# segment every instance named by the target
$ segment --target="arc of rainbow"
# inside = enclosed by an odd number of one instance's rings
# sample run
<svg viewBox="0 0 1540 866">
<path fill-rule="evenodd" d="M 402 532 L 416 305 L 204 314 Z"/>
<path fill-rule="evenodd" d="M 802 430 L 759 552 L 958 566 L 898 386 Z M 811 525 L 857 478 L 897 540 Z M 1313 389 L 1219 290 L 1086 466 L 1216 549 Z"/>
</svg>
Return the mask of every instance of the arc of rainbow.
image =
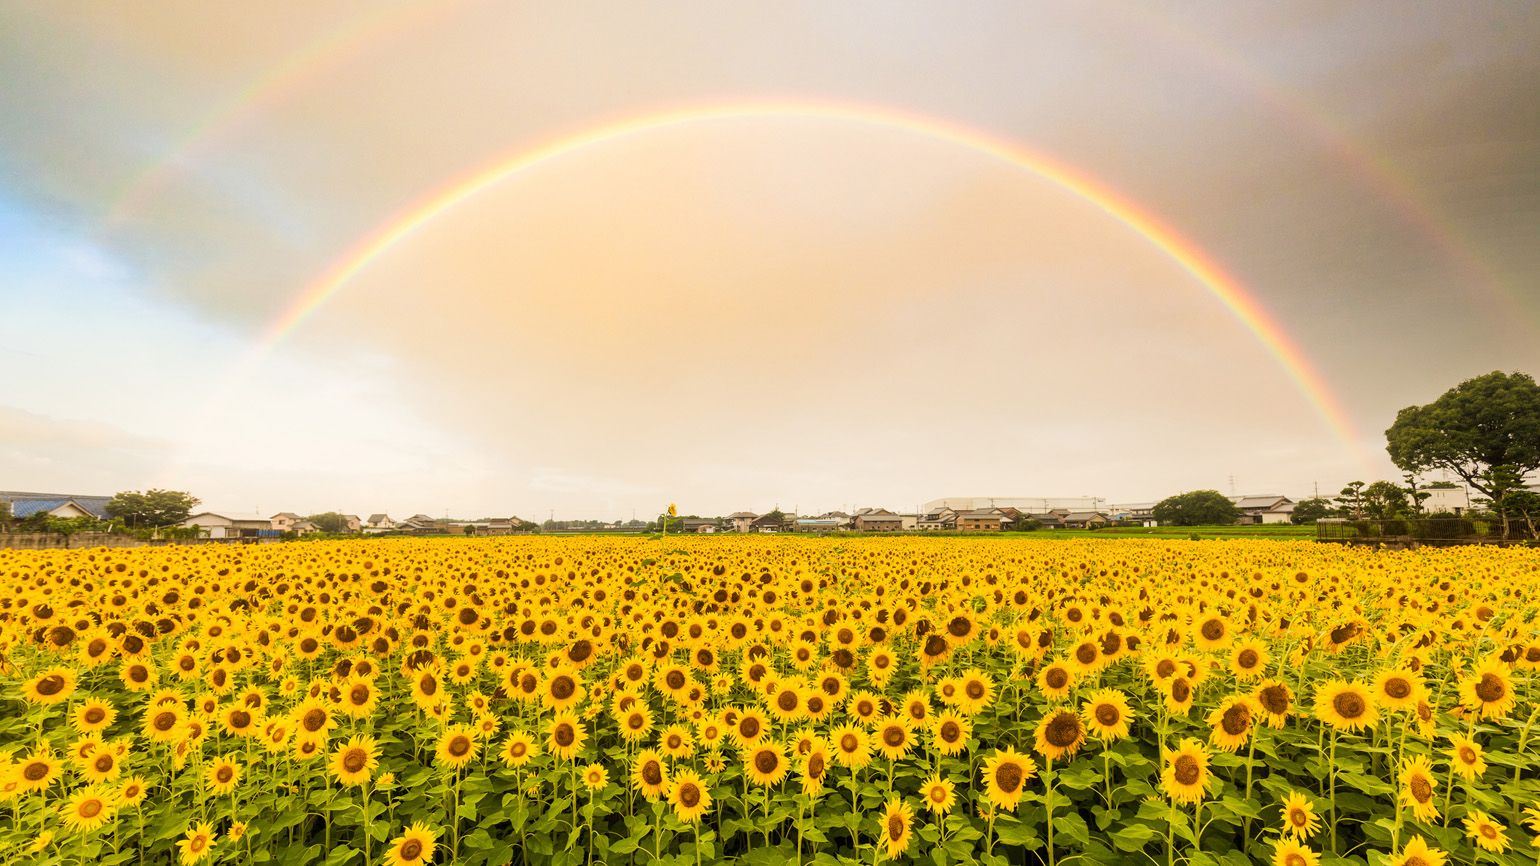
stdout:
<svg viewBox="0 0 1540 866">
<path fill-rule="evenodd" d="M 449 6 L 448 0 L 407 0 L 398 4 L 381 4 L 373 14 L 356 17 L 328 30 L 296 50 L 206 114 L 168 152 L 133 176 L 108 203 L 103 220 L 108 227 L 118 226 L 144 208 L 180 170 L 191 165 L 263 111 L 311 84 L 325 71 L 340 65 L 394 34 L 407 32 L 431 13 Z"/>
<path fill-rule="evenodd" d="M 448 184 L 403 209 L 360 240 L 294 299 L 263 333 L 254 351 L 262 355 L 283 339 L 329 299 L 389 251 L 461 203 L 525 171 L 560 157 L 643 133 L 694 123 L 759 118 L 809 118 L 854 123 L 901 131 L 965 147 L 1024 170 L 1091 204 L 1159 249 L 1225 307 L 1237 322 L 1251 332 L 1287 375 L 1331 431 L 1358 460 L 1362 460 L 1357 433 L 1338 399 L 1298 346 L 1261 303 L 1198 246 L 1125 197 L 1066 164 L 995 135 L 948 121 L 878 106 L 798 100 L 734 102 L 683 107 L 644 113 L 608 122 L 523 149 Z"/>
</svg>

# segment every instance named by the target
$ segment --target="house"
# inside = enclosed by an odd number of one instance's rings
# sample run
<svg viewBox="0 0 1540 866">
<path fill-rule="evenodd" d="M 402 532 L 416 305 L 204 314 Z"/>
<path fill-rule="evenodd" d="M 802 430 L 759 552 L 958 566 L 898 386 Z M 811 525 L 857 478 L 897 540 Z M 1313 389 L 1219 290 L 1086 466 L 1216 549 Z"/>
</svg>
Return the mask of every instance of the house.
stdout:
<svg viewBox="0 0 1540 866">
<path fill-rule="evenodd" d="M 957 512 L 949 508 L 943 508 L 923 514 L 917 522 L 916 528 L 921 531 L 938 531 L 953 530 L 957 528 L 956 523 Z"/>
<path fill-rule="evenodd" d="M 504 518 L 489 518 L 480 523 L 485 528 L 478 533 L 497 536 L 526 532 L 531 528 L 531 524 L 515 516 Z"/>
<path fill-rule="evenodd" d="M 1430 494 L 1422 503 L 1422 510 L 1428 514 L 1442 513 L 1462 516 L 1472 510 L 1468 488 L 1461 486 L 1449 488 L 1438 487 L 1420 488 L 1418 492 Z"/>
<path fill-rule="evenodd" d="M 362 529 L 362 522 L 358 515 L 348 514 L 342 515 L 346 533 L 359 533 Z"/>
<path fill-rule="evenodd" d="M 88 518 L 100 520 L 110 519 L 105 507 L 112 497 L 70 494 L 36 493 L 13 491 L 0 491 L 0 516 L 8 515 L 14 520 L 22 520 L 44 514 L 58 518 Z"/>
<path fill-rule="evenodd" d="M 1115 504 L 1109 506 L 1109 518 L 1116 523 L 1149 527 L 1153 527 L 1158 525 L 1153 513 L 1156 502 L 1141 502 L 1137 503 Z"/>
<path fill-rule="evenodd" d="M 198 528 L 205 537 L 212 539 L 242 539 L 275 538 L 282 532 L 273 527 L 272 519 L 261 514 L 226 511 L 218 512 L 204 511 L 190 516 L 178 525 L 184 528 Z"/>
<path fill-rule="evenodd" d="M 1295 503 L 1287 497 L 1275 494 L 1229 497 L 1239 513 L 1236 524 L 1267 524 L 1290 523 Z"/>
<path fill-rule="evenodd" d="M 296 531 L 295 526 L 304 520 L 298 514 L 291 512 L 280 512 L 269 517 L 270 524 L 270 528 L 280 532 L 287 532 Z"/>
<path fill-rule="evenodd" d="M 851 528 L 853 523 L 853 519 L 851 515 L 840 511 L 830 511 L 817 516 L 817 519 L 824 520 L 835 520 L 838 524 L 838 529 L 843 530 L 847 530 Z"/>
<path fill-rule="evenodd" d="M 916 531 L 918 528 L 918 523 L 920 516 L 918 513 L 900 513 L 901 523 L 901 531 Z"/>
<path fill-rule="evenodd" d="M 447 520 L 442 520 L 419 513 L 400 522 L 395 527 L 396 531 L 417 535 L 445 534 L 451 530 Z"/>
<path fill-rule="evenodd" d="M 956 528 L 960 531 L 1001 531 L 1005 520 L 1004 516 L 996 509 L 961 511 L 956 516 Z"/>
<path fill-rule="evenodd" d="M 749 531 L 763 533 L 777 533 L 786 530 L 786 519 L 784 515 L 777 512 L 772 513 L 761 516 L 751 522 Z"/>
<path fill-rule="evenodd" d="M 854 526 L 857 530 L 867 532 L 897 532 L 903 529 L 903 516 L 882 508 L 863 508 L 857 510 L 854 516 Z"/>
<path fill-rule="evenodd" d="M 705 534 L 717 532 L 719 528 L 718 521 L 714 519 L 700 518 L 682 518 L 680 522 L 680 531 L 687 533 Z"/>
<path fill-rule="evenodd" d="M 1070 512 L 1066 510 L 1052 510 L 1047 512 L 1027 514 L 1027 519 L 1036 521 L 1041 528 L 1050 529 L 1064 528 L 1064 519 Z"/>
<path fill-rule="evenodd" d="M 759 515 L 751 512 L 743 511 L 732 513 L 726 518 L 735 532 L 744 533 L 751 531 L 754 521 L 759 519 Z"/>
<path fill-rule="evenodd" d="M 368 519 L 364 524 L 363 532 L 372 534 L 393 531 L 397 524 L 386 514 L 380 513 L 370 515 Z"/>
<path fill-rule="evenodd" d="M 1065 512 L 1099 510 L 1104 500 L 1098 497 L 949 497 L 928 501 L 922 507 L 922 511 L 927 514 L 947 507 L 958 512 L 1011 507 L 1032 514 L 1061 510 Z"/>
<path fill-rule="evenodd" d="M 817 517 L 815 518 L 797 518 L 793 523 L 793 529 L 797 531 L 824 532 L 844 531 L 849 525 L 837 518 L 829 517 Z"/>
<path fill-rule="evenodd" d="M 1108 517 L 1105 513 L 1098 511 L 1081 511 L 1066 513 L 1062 519 L 1062 527 L 1068 529 L 1087 529 L 1105 526 L 1110 522 Z"/>
</svg>

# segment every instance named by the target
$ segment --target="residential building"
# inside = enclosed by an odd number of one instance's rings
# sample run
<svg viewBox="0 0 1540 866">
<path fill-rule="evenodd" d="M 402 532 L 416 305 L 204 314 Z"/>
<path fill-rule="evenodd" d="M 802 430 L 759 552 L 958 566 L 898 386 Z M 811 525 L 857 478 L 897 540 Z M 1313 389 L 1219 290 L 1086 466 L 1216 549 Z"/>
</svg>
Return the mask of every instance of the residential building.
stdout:
<svg viewBox="0 0 1540 866">
<path fill-rule="evenodd" d="M 1108 510 L 1110 519 L 1116 523 L 1153 527 L 1158 525 L 1153 514 L 1155 502 L 1141 502 L 1109 505 Z"/>
<path fill-rule="evenodd" d="M 845 530 L 848 524 L 838 518 L 828 517 L 822 517 L 810 518 L 804 517 L 793 520 L 793 528 L 797 531 L 805 531 L 825 533 Z"/>
<path fill-rule="evenodd" d="M 1424 492 L 1430 495 L 1422 504 L 1423 511 L 1428 514 L 1445 513 L 1461 516 L 1472 510 L 1469 491 L 1466 487 L 1461 486 L 1453 488 L 1419 488 L 1419 492 Z"/>
<path fill-rule="evenodd" d="M 753 524 L 760 516 L 752 512 L 740 511 L 730 515 L 726 518 L 734 532 L 745 533 L 751 531 Z"/>
<path fill-rule="evenodd" d="M 274 528 L 271 518 L 260 514 L 225 511 L 220 512 L 204 511 L 190 516 L 178 525 L 185 528 L 199 528 L 205 537 L 212 539 L 244 539 L 275 538 L 282 532 Z"/>
<path fill-rule="evenodd" d="M 0 516 L 8 515 L 14 520 L 24 520 L 45 512 L 50 517 L 65 518 L 91 518 L 99 520 L 110 519 L 105 507 L 112 497 L 90 495 L 0 491 Z"/>
<path fill-rule="evenodd" d="M 756 518 L 750 525 L 750 531 L 762 533 L 777 533 L 787 530 L 787 519 L 784 514 L 773 512 Z"/>
<path fill-rule="evenodd" d="M 1290 523 L 1295 503 L 1287 497 L 1277 494 L 1263 494 L 1229 497 L 1240 515 L 1235 523 L 1242 524 L 1269 524 Z"/>
<path fill-rule="evenodd" d="M 1069 529 L 1086 529 L 1108 525 L 1109 521 L 1108 515 L 1099 511 L 1080 511 L 1066 513 L 1062 519 L 1062 528 Z"/>
<path fill-rule="evenodd" d="M 680 522 L 681 531 L 686 533 L 705 534 L 716 533 L 720 527 L 717 519 L 701 518 L 682 518 Z"/>
<path fill-rule="evenodd" d="M 922 507 L 922 513 L 931 513 L 946 507 L 958 512 L 1011 507 L 1030 514 L 1042 513 L 1061 509 L 1066 512 L 1077 511 L 1102 510 L 1104 499 L 1098 497 L 950 497 L 928 501 Z"/>
<path fill-rule="evenodd" d="M 304 520 L 301 516 L 292 512 L 280 512 L 269 517 L 270 524 L 270 528 L 280 532 L 287 532 L 296 531 L 295 526 Z"/>
<path fill-rule="evenodd" d="M 342 515 L 345 531 L 349 533 L 359 533 L 362 529 L 362 522 L 358 515 L 348 514 Z"/>
<path fill-rule="evenodd" d="M 369 516 L 368 520 L 364 523 L 363 530 L 366 533 L 373 534 L 393 531 L 396 527 L 396 522 L 391 519 L 387 514 L 381 513 L 377 513 Z"/>
<path fill-rule="evenodd" d="M 940 531 L 953 530 L 957 528 L 957 512 L 949 508 L 941 508 L 922 515 L 917 522 L 916 528 L 921 531 Z"/>
<path fill-rule="evenodd" d="M 1002 531 L 1006 517 L 995 509 L 962 511 L 956 514 L 956 530 L 961 531 Z"/>
<path fill-rule="evenodd" d="M 903 530 L 904 521 L 903 516 L 882 508 L 863 508 L 857 510 L 854 516 L 854 525 L 855 529 L 866 532 L 895 532 Z"/>
</svg>

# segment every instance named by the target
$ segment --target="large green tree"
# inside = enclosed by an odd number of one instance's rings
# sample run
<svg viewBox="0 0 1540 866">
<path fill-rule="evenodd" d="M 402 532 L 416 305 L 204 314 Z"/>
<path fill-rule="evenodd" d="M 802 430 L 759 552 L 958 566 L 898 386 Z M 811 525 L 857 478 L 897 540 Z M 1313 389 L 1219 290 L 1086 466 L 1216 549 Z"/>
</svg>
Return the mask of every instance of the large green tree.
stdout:
<svg viewBox="0 0 1540 866">
<path fill-rule="evenodd" d="M 105 507 L 111 517 L 119 519 L 129 528 L 154 528 L 170 526 L 186 519 L 201 501 L 187 492 L 157 489 L 152 489 L 145 491 L 126 491 L 115 494 Z"/>
<path fill-rule="evenodd" d="M 1169 497 L 1156 504 L 1153 510 L 1153 515 L 1159 524 L 1169 526 L 1227 525 L 1234 523 L 1239 513 L 1229 498 L 1214 490 L 1197 490 L 1183 493 Z"/>
<path fill-rule="evenodd" d="M 322 513 L 309 515 L 306 519 L 312 523 L 323 532 L 336 534 L 349 532 L 346 517 L 337 512 L 331 511 Z"/>
<path fill-rule="evenodd" d="M 1331 501 L 1324 498 L 1317 497 L 1304 500 L 1296 504 L 1295 508 L 1291 515 L 1291 522 L 1295 524 L 1314 524 L 1321 518 L 1330 516 L 1334 511 Z"/>
<path fill-rule="evenodd" d="M 1388 454 L 1397 467 L 1408 473 L 1421 474 L 1436 469 L 1449 470 L 1492 501 L 1495 510 L 1504 517 L 1506 535 L 1508 515 L 1503 503 L 1510 493 L 1523 488 L 1529 474 L 1540 468 L 1540 386 L 1528 374 L 1493 372 L 1458 384 L 1429 405 L 1403 407 L 1386 433 Z"/>
</svg>

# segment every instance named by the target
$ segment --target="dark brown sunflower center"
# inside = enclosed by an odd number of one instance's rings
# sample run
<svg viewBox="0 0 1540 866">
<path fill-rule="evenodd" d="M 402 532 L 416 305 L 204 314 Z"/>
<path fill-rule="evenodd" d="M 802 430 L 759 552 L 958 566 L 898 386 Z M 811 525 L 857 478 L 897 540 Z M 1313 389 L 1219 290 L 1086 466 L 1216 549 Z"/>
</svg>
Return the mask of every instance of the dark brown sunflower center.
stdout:
<svg viewBox="0 0 1540 866">
<path fill-rule="evenodd" d="M 954 743 L 961 739 L 961 726 L 956 722 L 951 720 L 947 720 L 940 725 L 939 733 L 942 740 L 948 743 Z"/>
<path fill-rule="evenodd" d="M 1068 672 L 1062 668 L 1055 667 L 1049 669 L 1046 674 L 1044 679 L 1049 688 L 1056 690 L 1066 687 L 1068 680 Z"/>
<path fill-rule="evenodd" d="M 566 747 L 572 744 L 575 739 L 575 732 L 570 725 L 563 724 L 557 727 L 554 733 L 553 738 L 559 746 Z"/>
<path fill-rule="evenodd" d="M 313 733 L 321 730 L 324 726 L 327 720 L 327 714 L 322 708 L 312 708 L 302 717 L 302 726 L 308 731 Z"/>
<path fill-rule="evenodd" d="M 457 735 L 450 740 L 447 750 L 449 754 L 455 757 L 462 757 L 469 753 L 471 749 L 471 743 L 468 737 L 461 735 Z"/>
<path fill-rule="evenodd" d="M 1096 706 L 1094 712 L 1094 716 L 1101 725 L 1105 727 L 1110 727 L 1118 724 L 1121 719 L 1121 712 L 1118 707 L 1108 703 L 1101 703 Z"/>
<path fill-rule="evenodd" d="M 970 680 L 965 684 L 964 689 L 965 694 L 972 700 L 981 700 L 985 696 L 986 690 L 983 682 L 976 680 Z"/>
<path fill-rule="evenodd" d="M 787 690 L 780 693 L 777 699 L 777 704 L 781 710 L 789 712 L 795 710 L 799 703 L 797 694 L 793 691 Z"/>
<path fill-rule="evenodd" d="M 26 765 L 23 771 L 23 775 L 26 780 L 30 782 L 37 782 L 47 777 L 49 773 L 49 765 L 41 761 L 36 761 Z"/>
<path fill-rule="evenodd" d="M 252 717 L 250 713 L 245 710 L 240 709 L 236 709 L 231 711 L 228 718 L 231 726 L 237 729 L 243 729 L 250 726 L 252 722 Z"/>
<path fill-rule="evenodd" d="M 50 674 L 40 679 L 37 684 L 36 689 L 41 696 L 49 697 L 58 694 L 63 691 L 65 685 L 65 681 L 63 677 L 57 674 Z"/>
<path fill-rule="evenodd" d="M 764 774 L 769 774 L 775 771 L 778 767 L 780 762 L 778 756 L 771 750 L 761 750 L 755 754 L 754 760 L 754 764 L 757 770 Z"/>
<path fill-rule="evenodd" d="M 968 635 L 972 628 L 972 622 L 966 617 L 958 616 L 953 618 L 948 622 L 947 629 L 950 634 L 955 637 L 960 638 Z"/>
<path fill-rule="evenodd" d="M 698 786 L 693 783 L 688 782 L 680 785 L 677 794 L 678 798 L 681 804 L 687 808 L 693 808 L 701 802 L 702 793 Z"/>
<path fill-rule="evenodd" d="M 1190 755 L 1182 754 L 1177 757 L 1174 764 L 1173 776 L 1178 783 L 1185 786 L 1195 785 L 1201 774 L 1201 768 L 1197 759 Z"/>
<path fill-rule="evenodd" d="M 1098 657 L 1098 652 L 1096 646 L 1090 643 L 1083 643 L 1076 648 L 1075 655 L 1076 659 L 1083 664 L 1088 665 L 1094 663 Z"/>
<path fill-rule="evenodd" d="M 813 779 L 821 779 L 825 773 L 826 763 L 822 755 L 815 753 L 808 758 L 806 770 L 809 777 Z"/>
<path fill-rule="evenodd" d="M 1411 695 L 1412 691 L 1412 687 L 1410 682 L 1404 678 L 1400 677 L 1392 677 L 1385 681 L 1383 689 L 1385 694 L 1389 697 L 1396 700 L 1403 699 Z"/>
<path fill-rule="evenodd" d="M 1024 775 L 1022 767 L 1014 761 L 1007 761 L 998 766 L 994 774 L 994 779 L 997 787 L 1003 792 L 1007 794 L 1013 793 L 1020 788 Z"/>
<path fill-rule="evenodd" d="M 1176 670 L 1176 664 L 1173 660 L 1167 659 L 1161 659 L 1156 666 L 1156 675 L 1163 679 L 1172 676 Z"/>
<path fill-rule="evenodd" d="M 418 839 L 408 839 L 403 843 L 398 851 L 399 859 L 405 862 L 411 862 L 417 860 L 423 852 L 423 844 Z"/>
<path fill-rule="evenodd" d="M 887 822 L 887 833 L 890 840 L 896 842 L 902 838 L 906 829 L 902 814 L 893 814 L 888 817 Z"/>
<path fill-rule="evenodd" d="M 748 716 L 741 720 L 739 724 L 739 734 L 746 739 L 753 739 L 759 735 L 761 728 L 758 719 L 752 716 Z"/>
<path fill-rule="evenodd" d="M 1507 695 L 1507 690 L 1503 681 L 1496 675 L 1485 672 L 1477 683 L 1474 689 L 1476 695 L 1483 703 L 1493 703 L 1501 700 Z"/>
<path fill-rule="evenodd" d="M 1171 695 L 1174 700 L 1179 703 L 1183 703 L 1187 701 L 1191 695 L 1191 686 L 1185 678 L 1179 678 L 1171 682 Z"/>
<path fill-rule="evenodd" d="M 167 732 L 173 729 L 177 721 L 177 716 L 175 712 L 169 711 L 163 711 L 156 714 L 152 722 L 152 726 L 156 731 L 163 732 Z"/>
<path fill-rule="evenodd" d="M 559 700 L 564 700 L 572 696 L 576 689 L 576 684 L 571 678 L 564 675 L 556 678 L 552 681 L 551 690 L 552 696 Z"/>
<path fill-rule="evenodd" d="M 1244 734 L 1250 729 L 1252 721 L 1251 711 L 1246 705 L 1237 703 L 1231 706 L 1221 715 L 1221 727 L 1227 735 L 1238 736 Z"/>
<path fill-rule="evenodd" d="M 1280 685 L 1273 685 L 1259 690 L 1258 698 L 1263 707 L 1267 712 L 1280 715 L 1288 711 L 1289 707 L 1288 695 L 1284 687 Z"/>
<path fill-rule="evenodd" d="M 1433 795 L 1433 789 L 1428 779 L 1420 775 L 1411 778 L 1408 783 L 1408 789 L 1413 798 L 1419 803 L 1426 803 L 1430 801 Z"/>
<path fill-rule="evenodd" d="M 1344 692 L 1335 696 L 1332 701 L 1333 707 L 1337 714 L 1348 720 L 1356 720 L 1365 714 L 1367 706 L 1361 696 L 1353 692 Z"/>
<path fill-rule="evenodd" d="M 104 809 L 104 805 L 103 801 L 94 798 L 83 801 L 78 808 L 78 812 L 81 817 L 88 819 L 97 817 Z"/>
<path fill-rule="evenodd" d="M 945 655 L 948 649 L 948 645 L 945 639 L 940 636 L 935 634 L 930 634 L 926 639 L 923 650 L 925 656 L 934 658 Z"/>
<path fill-rule="evenodd" d="M 362 684 L 357 684 L 349 691 L 349 699 L 352 704 L 360 706 L 368 702 L 370 696 L 370 692 L 368 687 Z"/>
<path fill-rule="evenodd" d="M 1249 648 L 1241 651 L 1237 657 L 1237 662 L 1239 667 L 1244 670 L 1249 670 L 1257 666 L 1259 662 L 1259 654 L 1254 650 Z"/>
<path fill-rule="evenodd" d="M 1204 622 L 1201 628 L 1201 633 L 1206 640 L 1218 640 L 1224 636 L 1225 631 L 1224 624 L 1220 621 L 1216 619 L 1209 619 Z"/>
<path fill-rule="evenodd" d="M 686 679 L 685 674 L 679 670 L 671 670 L 666 675 L 665 680 L 668 687 L 675 690 L 681 689 L 684 687 Z"/>
<path fill-rule="evenodd" d="M 105 721 L 106 715 L 105 709 L 97 706 L 93 706 L 86 709 L 83 716 L 87 724 L 96 725 Z"/>
<path fill-rule="evenodd" d="M 891 748 L 896 748 L 904 744 L 906 737 L 904 729 L 897 725 L 890 725 L 885 727 L 882 736 L 884 744 Z"/>
<path fill-rule="evenodd" d="M 364 750 L 355 748 L 346 752 L 342 760 L 343 767 L 350 773 L 356 773 L 364 769 L 367 763 L 367 755 Z"/>
<path fill-rule="evenodd" d="M 1072 713 L 1066 712 L 1059 712 L 1050 722 L 1045 732 L 1045 740 L 1051 745 L 1057 748 L 1068 748 L 1075 745 L 1081 737 L 1080 719 Z"/>
<path fill-rule="evenodd" d="M 643 765 L 640 775 L 645 784 L 652 786 L 660 785 L 663 780 L 661 767 L 658 761 L 650 760 Z"/>
<path fill-rule="evenodd" d="M 840 741 L 840 747 L 842 751 L 848 754 L 852 754 L 856 752 L 859 746 L 859 739 L 853 734 L 848 734 L 843 735 Z"/>
<path fill-rule="evenodd" d="M 222 784 L 230 782 L 234 777 L 234 769 L 229 766 L 220 766 L 216 772 L 216 780 Z"/>
</svg>

